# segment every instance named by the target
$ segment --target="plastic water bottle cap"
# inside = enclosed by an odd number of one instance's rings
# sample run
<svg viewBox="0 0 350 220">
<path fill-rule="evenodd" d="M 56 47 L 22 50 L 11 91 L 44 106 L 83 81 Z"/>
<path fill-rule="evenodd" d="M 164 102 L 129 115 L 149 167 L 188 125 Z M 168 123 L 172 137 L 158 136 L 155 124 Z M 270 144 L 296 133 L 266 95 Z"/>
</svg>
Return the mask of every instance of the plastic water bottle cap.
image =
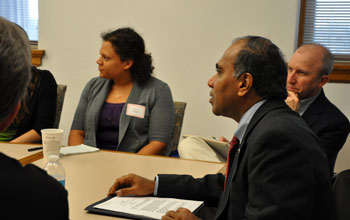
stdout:
<svg viewBox="0 0 350 220">
<path fill-rule="evenodd" d="M 57 155 L 49 155 L 49 161 L 55 162 L 59 160 L 59 156 Z"/>
</svg>

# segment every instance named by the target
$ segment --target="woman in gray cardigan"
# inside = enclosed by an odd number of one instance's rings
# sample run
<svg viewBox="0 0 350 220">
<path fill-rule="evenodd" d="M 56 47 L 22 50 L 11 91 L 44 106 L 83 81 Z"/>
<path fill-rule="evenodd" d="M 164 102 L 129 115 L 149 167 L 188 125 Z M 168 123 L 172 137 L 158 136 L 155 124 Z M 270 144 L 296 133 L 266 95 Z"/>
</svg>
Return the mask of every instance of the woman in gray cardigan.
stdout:
<svg viewBox="0 0 350 220">
<path fill-rule="evenodd" d="M 85 144 L 91 146 L 96 146 L 102 149 L 109 149 L 121 151 L 134 152 L 141 154 L 162 154 L 169 155 L 171 147 L 170 144 L 174 121 L 174 110 L 173 101 L 170 89 L 168 85 L 160 80 L 151 76 L 153 71 L 152 58 L 150 54 L 145 53 L 145 46 L 142 37 L 130 28 L 121 28 L 116 30 L 102 35 L 103 42 L 100 51 L 100 56 L 97 61 L 100 76 L 92 79 L 88 82 L 83 91 L 74 117 L 69 137 L 68 145 L 74 145 Z"/>
</svg>

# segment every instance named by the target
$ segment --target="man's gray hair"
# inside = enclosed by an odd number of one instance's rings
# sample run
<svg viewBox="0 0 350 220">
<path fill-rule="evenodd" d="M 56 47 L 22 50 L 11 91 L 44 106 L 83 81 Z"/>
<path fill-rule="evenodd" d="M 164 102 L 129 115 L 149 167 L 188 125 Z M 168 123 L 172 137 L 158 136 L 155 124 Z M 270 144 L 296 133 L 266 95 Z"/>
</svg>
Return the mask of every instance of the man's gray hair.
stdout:
<svg viewBox="0 0 350 220">
<path fill-rule="evenodd" d="M 3 122 L 9 115 L 20 101 L 27 90 L 27 86 L 30 78 L 31 64 L 31 55 L 28 38 L 25 32 L 22 28 L 0 16 L 0 122 Z"/>
<path fill-rule="evenodd" d="M 333 55 L 328 48 L 325 47 L 321 45 L 318 46 L 321 46 L 324 50 L 324 54 L 322 67 L 320 73 L 321 77 L 323 75 L 330 75 L 333 70 L 334 62 L 335 59 Z"/>
<path fill-rule="evenodd" d="M 328 48 L 320 44 L 316 43 L 311 43 L 309 44 L 305 44 L 300 47 L 309 45 L 311 46 L 318 47 L 323 50 L 323 55 L 322 66 L 320 72 L 319 71 L 320 76 L 326 75 L 330 75 L 332 73 L 333 69 L 334 61 L 335 59 L 333 55 Z"/>
</svg>

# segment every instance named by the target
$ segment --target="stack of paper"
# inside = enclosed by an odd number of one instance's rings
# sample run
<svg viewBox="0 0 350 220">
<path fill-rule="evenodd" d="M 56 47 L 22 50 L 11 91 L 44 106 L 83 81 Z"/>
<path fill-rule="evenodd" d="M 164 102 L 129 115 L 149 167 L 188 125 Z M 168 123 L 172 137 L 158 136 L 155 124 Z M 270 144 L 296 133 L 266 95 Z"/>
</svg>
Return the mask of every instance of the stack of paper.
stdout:
<svg viewBox="0 0 350 220">
<path fill-rule="evenodd" d="M 60 154 L 64 155 L 77 154 L 86 153 L 95 152 L 99 151 L 99 148 L 97 148 L 89 146 L 82 144 L 81 145 L 73 146 L 61 147 L 60 152 Z"/>
<path fill-rule="evenodd" d="M 93 213 L 123 217 L 138 219 L 161 219 L 163 215 L 165 215 L 167 211 L 172 210 L 176 210 L 180 207 L 186 208 L 193 212 L 197 211 L 203 205 L 203 201 L 199 201 L 178 199 L 170 198 L 148 197 L 140 197 L 134 196 L 120 197 L 117 196 L 113 197 L 108 197 L 87 207 L 85 210 Z"/>
</svg>

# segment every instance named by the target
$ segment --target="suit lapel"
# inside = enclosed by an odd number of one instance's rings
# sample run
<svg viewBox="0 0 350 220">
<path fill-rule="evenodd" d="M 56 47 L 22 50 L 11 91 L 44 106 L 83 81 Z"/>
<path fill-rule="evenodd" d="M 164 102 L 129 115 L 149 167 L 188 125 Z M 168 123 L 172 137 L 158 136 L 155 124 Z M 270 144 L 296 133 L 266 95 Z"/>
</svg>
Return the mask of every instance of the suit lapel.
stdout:
<svg viewBox="0 0 350 220">
<path fill-rule="evenodd" d="M 123 139 L 125 135 L 127 129 L 130 123 L 131 117 L 127 115 L 126 114 L 127 105 L 130 103 L 133 104 L 137 104 L 139 101 L 139 99 L 142 89 L 135 81 L 134 84 L 130 94 L 124 106 L 120 117 L 119 128 L 118 146 L 117 148 L 118 150 L 119 146 Z"/>
<path fill-rule="evenodd" d="M 314 123 L 318 121 L 323 113 L 323 111 L 324 103 L 326 102 L 326 98 L 323 89 L 319 95 L 314 101 L 314 102 L 310 104 L 310 105 L 303 115 L 302 116 L 302 117 L 306 123 L 310 128 L 312 127 Z"/>
<path fill-rule="evenodd" d="M 232 167 L 232 171 L 230 171 L 231 175 L 231 183 L 237 171 L 238 165 L 240 158 L 245 154 L 242 154 L 246 147 L 246 141 L 252 131 L 259 122 L 266 114 L 275 109 L 283 107 L 286 107 L 286 104 L 282 101 L 270 100 L 272 101 L 267 101 L 258 109 L 249 123 L 249 124 L 241 142 L 235 156 L 235 160 L 233 163 Z"/>
<path fill-rule="evenodd" d="M 283 101 L 279 100 L 268 100 L 258 109 L 249 123 L 249 124 L 242 140 L 236 152 L 235 153 L 234 160 L 231 166 L 230 171 L 228 175 L 226 186 L 221 196 L 218 208 L 215 219 L 219 219 L 218 218 L 224 210 L 228 203 L 230 191 L 231 186 L 234 180 L 237 173 L 238 167 L 239 169 L 239 164 L 245 154 L 244 153 L 246 149 L 246 141 L 249 137 L 250 133 L 254 130 L 255 127 L 264 116 L 271 111 L 275 109 L 280 108 L 287 107 L 285 103 Z"/>
</svg>

